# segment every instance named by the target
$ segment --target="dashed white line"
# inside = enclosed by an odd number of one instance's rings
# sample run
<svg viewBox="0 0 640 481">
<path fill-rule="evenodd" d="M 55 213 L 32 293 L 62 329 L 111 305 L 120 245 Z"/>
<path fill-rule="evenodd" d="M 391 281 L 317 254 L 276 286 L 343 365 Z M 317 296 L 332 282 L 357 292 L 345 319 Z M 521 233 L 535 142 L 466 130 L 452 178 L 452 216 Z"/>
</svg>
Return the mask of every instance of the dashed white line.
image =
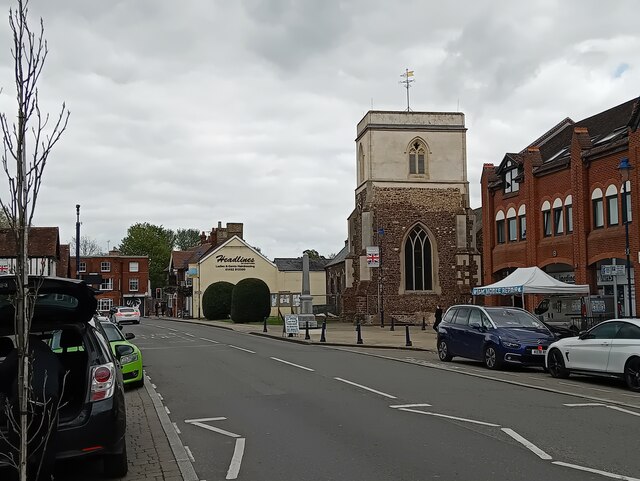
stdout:
<svg viewBox="0 0 640 481">
<path fill-rule="evenodd" d="M 539 457 L 544 460 L 551 460 L 552 458 L 551 456 L 513 430 L 509 428 L 502 428 L 500 429 L 515 440 L 523 445 Z"/>
<path fill-rule="evenodd" d="M 388 407 L 395 409 L 404 408 L 423 407 L 431 407 L 431 404 L 424 403 L 420 403 L 418 404 L 413 404 L 395 405 L 391 405 Z"/>
<path fill-rule="evenodd" d="M 228 419 L 225 417 L 212 417 L 208 418 L 190 419 L 184 420 L 185 424 L 186 423 L 192 424 L 198 422 L 218 421 Z"/>
<path fill-rule="evenodd" d="M 178 330 L 176 329 L 171 328 L 167 327 L 166 329 L 173 332 L 178 332 Z"/>
<path fill-rule="evenodd" d="M 621 412 L 627 413 L 632 415 L 640 417 L 640 413 L 639 413 L 625 409 L 615 406 L 611 406 L 607 405 L 606 407 L 610 409 L 615 410 Z"/>
<path fill-rule="evenodd" d="M 198 338 L 201 340 L 213 343 L 218 343 L 218 341 L 213 340 L 205 338 Z"/>
<path fill-rule="evenodd" d="M 227 480 L 236 479 L 238 476 L 241 465 L 243 455 L 245 447 L 245 438 L 240 438 L 236 439 L 233 457 L 232 458 L 226 477 Z"/>
<path fill-rule="evenodd" d="M 228 346 L 235 349 L 250 353 L 255 354 L 256 352 L 251 350 L 240 347 L 234 345 L 230 345 L 230 343 Z"/>
<path fill-rule="evenodd" d="M 553 461 L 552 464 L 566 467 L 591 473 L 601 475 L 607 477 L 624 481 L 640 481 L 640 479 L 623 475 L 621 475 L 604 471 L 586 467 L 568 463 L 557 461 Z"/>
<path fill-rule="evenodd" d="M 406 408 L 401 408 L 398 410 L 409 412 L 438 417 L 454 420 L 487 426 L 492 427 L 500 427 L 500 425 L 471 419 L 453 416 L 430 412 L 422 411 Z"/>
<path fill-rule="evenodd" d="M 176 422 L 171 423 L 173 424 L 174 428 L 178 434 L 181 434 L 181 432 Z"/>
<path fill-rule="evenodd" d="M 343 378 L 336 377 L 333 379 L 343 382 L 360 388 L 391 399 L 396 399 L 396 396 L 391 395 L 377 390 L 348 380 L 343 379 Z"/>
<path fill-rule="evenodd" d="M 238 438 L 241 436 L 240 435 L 215 427 L 199 422 L 191 422 L 190 424 L 224 435 L 230 437 L 234 438 Z"/>
<path fill-rule="evenodd" d="M 313 369 L 303 366 L 293 363 L 274 357 L 271 357 L 271 359 L 289 365 L 305 370 L 312 372 L 314 372 L 314 369 Z"/>
<path fill-rule="evenodd" d="M 604 404 L 600 403 L 575 403 L 573 404 L 563 404 L 564 406 L 571 407 L 585 407 L 600 406 L 604 406 Z"/>
<path fill-rule="evenodd" d="M 188 333 L 184 332 L 183 334 L 190 337 L 196 337 L 196 336 L 190 333 Z"/>
<path fill-rule="evenodd" d="M 185 445 L 184 447 L 186 452 L 188 456 L 191 461 L 191 462 L 195 462 L 195 459 L 189 447 Z"/>
</svg>

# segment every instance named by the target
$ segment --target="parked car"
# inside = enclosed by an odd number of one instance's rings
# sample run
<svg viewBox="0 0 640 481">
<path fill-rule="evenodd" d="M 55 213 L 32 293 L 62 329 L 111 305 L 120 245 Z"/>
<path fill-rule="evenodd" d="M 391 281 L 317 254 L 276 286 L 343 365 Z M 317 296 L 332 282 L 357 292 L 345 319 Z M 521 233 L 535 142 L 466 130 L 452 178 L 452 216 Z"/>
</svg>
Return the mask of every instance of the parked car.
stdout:
<svg viewBox="0 0 640 481">
<path fill-rule="evenodd" d="M 131 307 L 121 306 L 111 308 L 110 313 L 110 319 L 113 323 L 118 324 L 129 323 L 136 324 L 140 324 L 140 312 L 137 308 Z"/>
<path fill-rule="evenodd" d="M 525 310 L 513 307 L 486 307 L 471 305 L 457 305 L 449 308 L 438 326 L 437 347 L 440 360 L 449 361 L 454 357 L 462 357 L 482 361 L 488 369 L 497 369 L 506 364 L 521 365 L 530 365 L 544 367 L 544 361 L 547 348 L 556 338 L 542 322 Z"/>
<path fill-rule="evenodd" d="M 554 325 L 541 321 L 554 335 L 556 339 L 560 339 L 568 337 L 574 337 L 578 335 L 578 333 L 574 331 L 574 329 L 558 325 Z"/>
<path fill-rule="evenodd" d="M 561 339 L 551 344 L 546 356 L 546 365 L 551 375 L 556 378 L 567 378 L 571 374 L 585 374 L 621 378 L 625 380 L 627 385 L 632 391 L 640 392 L 640 319 L 612 319 L 599 324 L 587 331 L 583 332 L 577 337 Z"/>
<path fill-rule="evenodd" d="M 140 387 L 144 385 L 144 380 L 142 355 L 138 347 L 128 341 L 136 337 L 134 333 L 128 332 L 123 335 L 119 327 L 109 321 L 104 321 L 99 323 L 106 336 L 110 344 L 113 355 L 119 360 L 122 372 L 124 384 L 136 387 Z"/>
<path fill-rule="evenodd" d="M 98 321 L 109 321 L 110 317 L 110 315 L 109 311 L 96 311 L 95 316 Z"/>
<path fill-rule="evenodd" d="M 125 477 L 128 469 L 125 437 L 126 429 L 126 410 L 122 374 L 116 367 L 116 361 L 109 347 L 109 343 L 94 319 L 97 303 L 93 290 L 81 280 L 65 279 L 49 277 L 30 277 L 30 287 L 38 292 L 30 333 L 38 337 L 48 345 L 57 356 L 66 372 L 59 413 L 58 431 L 55 446 L 57 459 L 76 458 L 91 456 L 103 456 L 105 476 L 115 478 Z M 12 296 L 16 294 L 16 278 L 11 275 L 0 276 L 0 339 L 7 339 L 14 335 L 14 309 Z M 0 436 L 0 467 L 6 462 L 2 455 L 9 449 L 3 442 L 10 427 L 5 420 L 0 426 L 4 436 Z"/>
</svg>

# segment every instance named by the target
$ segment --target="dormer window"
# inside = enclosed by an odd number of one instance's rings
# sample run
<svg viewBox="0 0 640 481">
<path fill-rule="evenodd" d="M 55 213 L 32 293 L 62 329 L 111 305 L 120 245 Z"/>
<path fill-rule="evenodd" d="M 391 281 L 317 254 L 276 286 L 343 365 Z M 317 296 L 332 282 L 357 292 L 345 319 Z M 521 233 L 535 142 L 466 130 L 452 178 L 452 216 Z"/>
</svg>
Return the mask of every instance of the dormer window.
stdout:
<svg viewBox="0 0 640 481">
<path fill-rule="evenodd" d="M 424 145 L 420 141 L 415 141 L 411 146 L 409 150 L 409 173 L 414 174 L 425 175 L 425 160 L 426 150 Z"/>
<path fill-rule="evenodd" d="M 508 161 L 505 167 L 504 180 L 504 193 L 510 193 L 519 191 L 519 182 L 516 180 L 520 173 L 518 166 L 514 162 Z"/>
</svg>

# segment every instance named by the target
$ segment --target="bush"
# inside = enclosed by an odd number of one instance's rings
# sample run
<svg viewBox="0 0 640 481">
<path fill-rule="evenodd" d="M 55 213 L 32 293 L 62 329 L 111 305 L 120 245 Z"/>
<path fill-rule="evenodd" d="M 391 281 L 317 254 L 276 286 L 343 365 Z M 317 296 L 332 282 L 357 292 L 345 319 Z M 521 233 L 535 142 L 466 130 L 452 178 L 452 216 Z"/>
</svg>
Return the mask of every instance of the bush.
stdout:
<svg viewBox="0 0 640 481">
<path fill-rule="evenodd" d="M 231 318 L 234 323 L 261 322 L 264 318 L 269 316 L 271 308 L 270 303 L 270 289 L 264 281 L 254 278 L 248 278 L 239 281 L 233 290 L 231 304 Z"/>
<path fill-rule="evenodd" d="M 234 284 L 224 281 L 219 281 L 208 286 L 205 291 L 202 298 L 202 306 L 204 317 L 209 320 L 228 319 L 231 312 L 231 306 L 232 292 L 234 288 Z"/>
</svg>

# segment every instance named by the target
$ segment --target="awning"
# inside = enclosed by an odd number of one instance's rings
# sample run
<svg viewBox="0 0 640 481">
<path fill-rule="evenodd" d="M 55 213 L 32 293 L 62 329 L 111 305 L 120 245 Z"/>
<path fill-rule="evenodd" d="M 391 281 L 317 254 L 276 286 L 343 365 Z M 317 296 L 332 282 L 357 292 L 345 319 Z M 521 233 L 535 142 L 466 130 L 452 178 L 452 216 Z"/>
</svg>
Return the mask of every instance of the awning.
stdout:
<svg viewBox="0 0 640 481">
<path fill-rule="evenodd" d="M 472 294 L 485 296 L 490 295 L 535 294 L 590 294 L 589 285 L 579 285 L 564 283 L 552 277 L 537 267 L 528 267 L 526 268 L 518 268 L 511 274 L 505 278 L 495 283 L 486 286 L 473 288 Z"/>
</svg>

